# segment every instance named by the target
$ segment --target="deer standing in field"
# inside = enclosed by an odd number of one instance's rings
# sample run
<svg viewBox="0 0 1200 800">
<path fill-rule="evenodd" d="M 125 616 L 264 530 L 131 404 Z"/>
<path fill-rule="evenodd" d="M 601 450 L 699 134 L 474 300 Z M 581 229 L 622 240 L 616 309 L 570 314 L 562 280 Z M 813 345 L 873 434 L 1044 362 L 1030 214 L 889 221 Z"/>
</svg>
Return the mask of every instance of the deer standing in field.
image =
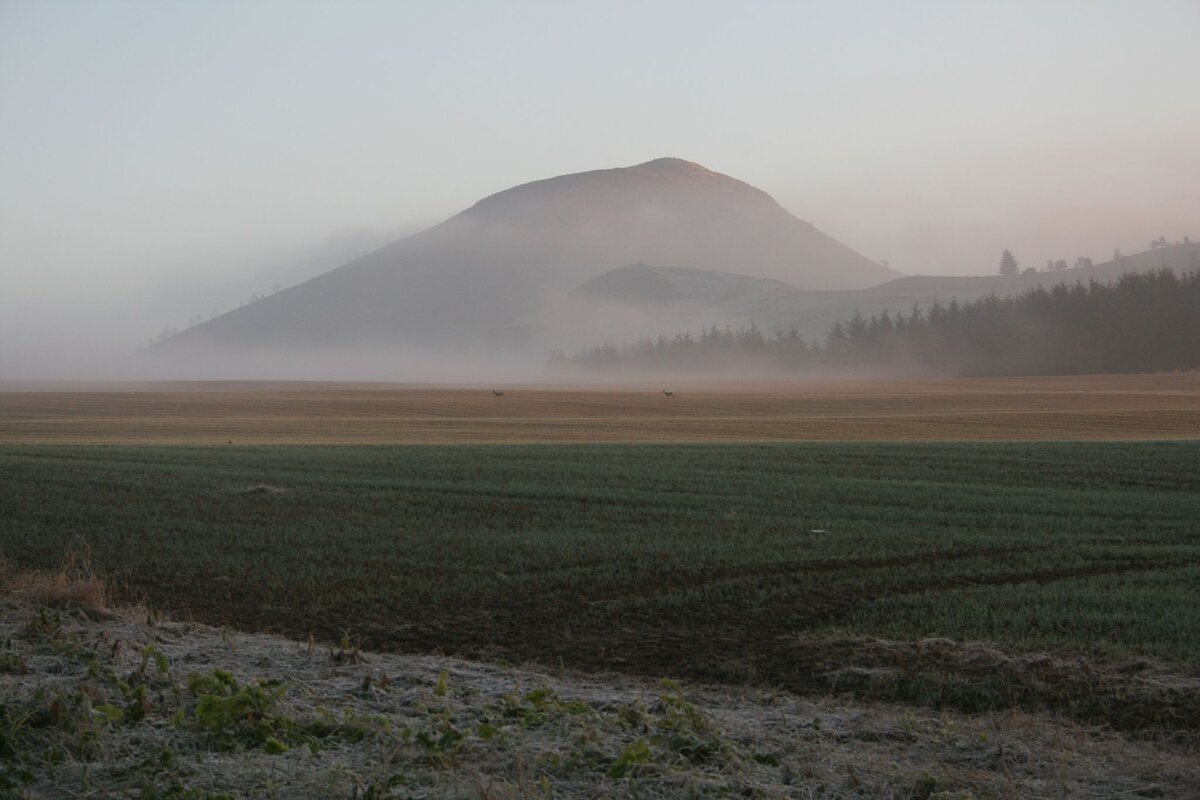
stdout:
<svg viewBox="0 0 1200 800">
<path fill-rule="evenodd" d="M 502 391 L 492 390 L 492 394 L 496 397 L 504 397 L 505 393 Z"/>
<path fill-rule="evenodd" d="M 664 389 L 662 392 L 663 395 L 668 398 L 672 398 L 674 397 L 674 393 L 673 391 L 669 391 Z"/>
</svg>

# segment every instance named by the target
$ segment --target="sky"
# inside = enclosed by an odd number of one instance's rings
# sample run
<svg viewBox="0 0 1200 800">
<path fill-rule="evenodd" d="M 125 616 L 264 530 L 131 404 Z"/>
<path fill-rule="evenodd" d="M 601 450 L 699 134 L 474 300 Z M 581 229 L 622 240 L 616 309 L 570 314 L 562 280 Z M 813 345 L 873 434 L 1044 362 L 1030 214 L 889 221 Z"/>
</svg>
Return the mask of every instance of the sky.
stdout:
<svg viewBox="0 0 1200 800">
<path fill-rule="evenodd" d="M 1200 0 L 1037 2 L 425 2 L 96 2 L 0 0 L 0 375 L 27 373 L 30 361 L 76 366 L 131 349 L 164 326 L 182 327 L 191 315 L 226 309 L 240 296 L 335 266 L 351 253 L 434 224 L 497 190 L 553 175 L 679 156 L 762 187 L 787 209 L 855 249 L 908 274 L 994 273 L 1001 249 L 1011 248 L 1024 265 L 1146 249 L 1151 238 L 1200 235 Z"/>
</svg>

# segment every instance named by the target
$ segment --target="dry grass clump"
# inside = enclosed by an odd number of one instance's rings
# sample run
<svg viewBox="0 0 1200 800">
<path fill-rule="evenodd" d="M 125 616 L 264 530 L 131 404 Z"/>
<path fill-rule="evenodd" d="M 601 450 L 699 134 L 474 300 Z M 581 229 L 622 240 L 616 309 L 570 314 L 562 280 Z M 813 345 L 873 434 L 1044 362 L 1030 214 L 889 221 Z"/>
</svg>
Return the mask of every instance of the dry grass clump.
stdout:
<svg viewBox="0 0 1200 800">
<path fill-rule="evenodd" d="M 111 588 L 108 581 L 93 571 L 87 558 L 77 553 L 70 553 L 58 571 L 51 572 L 32 570 L 17 571 L 0 559 L 0 593 L 28 601 L 37 605 L 67 610 L 78 610 L 96 619 L 105 618 L 111 607 Z"/>
<path fill-rule="evenodd" d="M 1066 715 L 1081 723 L 1108 726 L 1117 730 L 1179 734 L 1195 744 L 1200 726 L 1200 679 L 1179 674 L 1143 658 L 1113 664 L 1081 657 L 1069 658 L 1043 653 L 1007 653 L 981 643 L 965 643 L 937 637 L 910 642 L 861 637 L 812 641 L 813 649 L 821 653 L 816 671 L 823 674 L 833 692 L 851 692 L 861 700 L 916 703 L 937 708 L 950 708 L 975 713 L 1011 707 Z"/>
</svg>

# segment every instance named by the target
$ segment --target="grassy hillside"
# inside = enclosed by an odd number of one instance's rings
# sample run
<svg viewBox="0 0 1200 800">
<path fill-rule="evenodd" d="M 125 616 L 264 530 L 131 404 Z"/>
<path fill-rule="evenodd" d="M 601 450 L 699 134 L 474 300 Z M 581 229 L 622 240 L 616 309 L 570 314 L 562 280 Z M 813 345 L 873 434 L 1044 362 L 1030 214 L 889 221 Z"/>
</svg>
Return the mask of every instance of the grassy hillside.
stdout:
<svg viewBox="0 0 1200 800">
<path fill-rule="evenodd" d="M 131 592 L 210 621 L 336 640 L 347 632 L 374 646 L 735 682 L 765 683 L 800 689 L 840 688 L 961 708 L 1048 707 L 1122 727 L 1200 725 L 1200 693 L 1163 695 L 1144 679 L 1158 669 L 1195 670 L 1200 634 L 1187 610 L 1200 605 L 1199 446 L 1191 443 L 1007 444 L 689 446 L 148 448 L 7 447 L 0 451 L 0 534 L 5 556 L 20 566 L 51 568 L 71 549 L 86 550 L 96 568 L 119 575 Z M 931 636 L 954 640 L 939 648 L 915 648 L 911 641 Z M 1058 666 L 1081 657 L 1094 666 Z"/>
</svg>

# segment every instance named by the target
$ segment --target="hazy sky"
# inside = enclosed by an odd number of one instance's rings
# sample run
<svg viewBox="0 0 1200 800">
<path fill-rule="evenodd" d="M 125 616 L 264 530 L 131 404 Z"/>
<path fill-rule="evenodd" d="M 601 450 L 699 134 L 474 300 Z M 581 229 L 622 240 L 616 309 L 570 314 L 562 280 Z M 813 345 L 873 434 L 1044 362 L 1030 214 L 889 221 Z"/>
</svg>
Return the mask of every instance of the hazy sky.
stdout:
<svg viewBox="0 0 1200 800">
<path fill-rule="evenodd" d="M 256 280 L 256 270 L 354 228 L 380 238 L 436 222 L 490 193 L 530 179 L 675 155 L 746 180 L 858 251 L 909 273 L 992 273 L 1001 248 L 1012 247 L 1024 264 L 1144 249 L 1153 236 L 1200 238 L 1200 1 L 1142 2 L 615 2 L 413 3 L 395 2 L 0 2 L 0 339 L 0 371 L 36 340 L 51 354 L 75 347 L 81 330 L 104 330 L 81 353 L 119 351 L 217 301 L 222 286 Z"/>
</svg>

